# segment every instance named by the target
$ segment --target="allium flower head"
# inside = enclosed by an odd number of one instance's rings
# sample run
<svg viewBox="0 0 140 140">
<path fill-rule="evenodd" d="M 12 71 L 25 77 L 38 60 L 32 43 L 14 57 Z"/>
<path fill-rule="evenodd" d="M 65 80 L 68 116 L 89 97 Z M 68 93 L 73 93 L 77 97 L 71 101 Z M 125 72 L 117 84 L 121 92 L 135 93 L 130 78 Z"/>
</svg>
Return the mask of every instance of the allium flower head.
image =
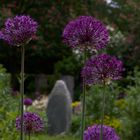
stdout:
<svg viewBox="0 0 140 140">
<path fill-rule="evenodd" d="M 16 16 L 13 18 L 9 18 L 5 23 L 5 28 L 0 31 L 0 39 L 6 40 L 5 41 L 9 44 L 13 46 L 20 46 L 25 44 L 29 42 L 35 34 L 37 30 L 37 26 L 38 26 L 37 22 L 35 21 L 29 16 L 21 15 L 23 16 Z"/>
<path fill-rule="evenodd" d="M 25 112 L 23 116 L 23 123 L 24 133 L 28 133 L 39 132 L 43 130 L 44 128 L 44 124 L 42 120 L 37 114 L 29 112 Z M 21 129 L 21 117 L 20 116 L 16 118 L 16 127 L 19 132 Z"/>
<path fill-rule="evenodd" d="M 23 102 L 24 102 L 24 105 L 28 106 L 32 105 L 32 99 L 28 98 L 25 98 Z"/>
<path fill-rule="evenodd" d="M 72 21 L 69 22 L 66 26 L 63 32 L 63 40 L 65 44 L 73 48 L 78 49 L 82 51 L 86 50 L 95 51 L 99 50 L 105 47 L 107 44 L 109 40 L 109 36 L 107 28 L 104 26 L 102 22 L 98 20 L 91 16 L 81 16 L 76 19 Z"/>
<path fill-rule="evenodd" d="M 124 69 L 123 70 L 123 65 L 122 61 L 116 59 L 116 57 L 105 54 L 101 54 L 94 57 L 91 57 L 86 63 L 83 69 L 82 70 L 82 76 L 84 80 L 85 83 L 88 84 L 101 84 L 105 83 L 106 84 L 110 83 L 111 80 L 117 80 L 121 78 L 122 72 Z"/>
<path fill-rule="evenodd" d="M 94 125 L 90 127 L 84 132 L 84 140 L 100 140 L 100 135 L 101 125 Z M 118 137 L 115 131 L 112 127 L 104 125 L 103 126 L 103 140 L 120 140 L 119 135 Z"/>
</svg>

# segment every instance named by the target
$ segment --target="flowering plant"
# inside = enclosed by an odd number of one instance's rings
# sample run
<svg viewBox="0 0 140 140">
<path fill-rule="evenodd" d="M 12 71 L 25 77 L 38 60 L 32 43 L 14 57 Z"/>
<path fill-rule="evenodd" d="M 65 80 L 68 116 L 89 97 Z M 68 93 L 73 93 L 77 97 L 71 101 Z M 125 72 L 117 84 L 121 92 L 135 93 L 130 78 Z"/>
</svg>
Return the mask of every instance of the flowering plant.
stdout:
<svg viewBox="0 0 140 140">
<path fill-rule="evenodd" d="M 102 22 L 98 20 L 91 16 L 80 16 L 74 20 L 70 21 L 66 26 L 63 32 L 63 35 L 62 35 L 64 43 L 69 46 L 73 48 L 78 49 L 82 51 L 88 50 L 93 51 L 99 50 L 105 47 L 107 44 L 109 40 L 109 36 L 107 28 L 106 28 Z"/>
<path fill-rule="evenodd" d="M 100 136 L 101 134 L 100 133 L 101 125 L 98 125 L 96 124 L 90 127 L 88 127 L 88 128 L 84 133 L 84 140 L 100 140 Z M 103 140 L 120 140 L 119 136 L 118 136 L 113 128 L 109 126 L 103 125 Z"/>
<path fill-rule="evenodd" d="M 31 133 L 43 131 L 44 127 L 44 123 L 43 121 L 37 114 L 29 112 L 25 112 L 23 116 L 23 123 L 24 121 L 23 125 L 24 123 L 23 127 L 24 133 L 26 133 L 30 135 Z M 16 126 L 17 130 L 19 130 L 20 132 L 21 128 L 20 125 L 21 127 L 21 116 L 18 116 L 16 119 Z"/>
<path fill-rule="evenodd" d="M 9 18 L 5 23 L 5 28 L 0 31 L 0 39 L 4 40 L 5 41 L 10 45 L 15 46 L 20 46 L 21 48 L 21 77 L 20 84 L 21 102 L 21 107 L 20 105 L 21 114 L 20 133 L 21 131 L 20 139 L 23 140 L 23 117 L 24 111 L 23 107 L 24 101 L 23 103 L 24 91 L 24 63 L 25 51 L 25 47 L 24 47 L 32 38 L 35 34 L 37 30 L 37 22 L 33 20 L 30 16 L 20 15 L 21 16 L 16 16 L 13 18 Z"/>
<path fill-rule="evenodd" d="M 21 15 L 23 16 L 16 16 L 13 18 L 8 18 L 6 22 L 5 23 L 5 28 L 0 31 L 0 39 L 6 40 L 5 41 L 9 44 L 13 46 L 21 46 L 27 44 L 32 38 L 35 34 L 37 30 L 37 26 L 38 26 L 36 21 L 35 21 L 29 16 Z"/>
<path fill-rule="evenodd" d="M 89 85 L 96 84 L 103 84 L 103 83 L 107 84 L 111 82 L 111 80 L 117 80 L 121 78 L 122 72 L 124 69 L 123 70 L 123 65 L 122 61 L 118 60 L 116 57 L 108 55 L 109 54 L 101 54 L 94 57 L 91 57 L 86 63 L 82 71 L 82 77 L 86 78 L 85 79 L 85 81 L 83 81 L 87 84 L 91 84 Z"/>
</svg>

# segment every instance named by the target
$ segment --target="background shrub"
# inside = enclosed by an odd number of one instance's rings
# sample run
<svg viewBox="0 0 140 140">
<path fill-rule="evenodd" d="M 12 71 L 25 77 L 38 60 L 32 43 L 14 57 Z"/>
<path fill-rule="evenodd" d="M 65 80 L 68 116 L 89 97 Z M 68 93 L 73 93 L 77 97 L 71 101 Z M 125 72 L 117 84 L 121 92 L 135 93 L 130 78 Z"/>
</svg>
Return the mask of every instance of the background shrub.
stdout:
<svg viewBox="0 0 140 140">
<path fill-rule="evenodd" d="M 19 102 L 19 97 L 13 95 L 12 97 L 12 93 L 10 87 L 10 74 L 7 73 L 5 67 L 4 69 L 2 65 L 0 65 L 0 123 L 0 139 L 3 140 L 14 140 L 19 139 L 19 136 L 16 130 L 15 125 L 15 121 L 17 114 L 18 116 L 19 110 L 18 112 Z"/>
</svg>

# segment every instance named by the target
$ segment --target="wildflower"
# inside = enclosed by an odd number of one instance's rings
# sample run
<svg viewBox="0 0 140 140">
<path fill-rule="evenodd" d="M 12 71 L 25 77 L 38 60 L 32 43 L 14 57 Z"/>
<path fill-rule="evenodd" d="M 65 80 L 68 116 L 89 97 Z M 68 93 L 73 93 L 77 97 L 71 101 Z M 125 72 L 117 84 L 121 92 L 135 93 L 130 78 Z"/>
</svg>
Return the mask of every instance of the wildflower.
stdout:
<svg viewBox="0 0 140 140">
<path fill-rule="evenodd" d="M 25 98 L 23 102 L 24 102 L 24 105 L 28 106 L 32 105 L 32 99 L 28 98 Z"/>
<path fill-rule="evenodd" d="M 102 83 L 108 84 L 112 81 L 110 80 L 117 80 L 121 78 L 122 72 L 124 69 L 123 70 L 123 65 L 122 61 L 118 60 L 117 59 L 116 57 L 105 54 L 101 54 L 94 57 L 91 57 L 86 63 L 83 69 L 82 70 L 82 76 L 84 79 L 84 81 L 85 83 L 90 85 L 91 84 L 104 84 Z"/>
<path fill-rule="evenodd" d="M 69 46 L 76 49 L 78 48 L 81 51 L 88 50 L 92 51 L 96 51 L 101 49 L 105 47 L 107 44 L 109 40 L 109 36 L 107 28 L 104 26 L 102 22 L 98 20 L 91 16 L 81 16 L 74 20 L 69 22 L 66 26 L 63 32 L 63 35 L 62 35 L 64 43 Z"/>
<path fill-rule="evenodd" d="M 96 124 L 90 127 L 88 127 L 88 128 L 84 133 L 84 140 L 100 140 L 100 133 L 101 125 L 98 125 Z M 113 128 L 109 126 L 103 125 L 103 140 L 120 140 L 119 136 L 118 136 Z"/>
<path fill-rule="evenodd" d="M 16 16 L 13 18 L 9 18 L 5 23 L 5 28 L 0 31 L 0 39 L 6 40 L 5 41 L 9 44 L 13 46 L 19 46 L 24 45 L 30 41 L 35 34 L 37 30 L 37 26 L 38 26 L 36 21 L 35 21 L 29 16 L 22 15 L 20 16 Z"/>
<path fill-rule="evenodd" d="M 23 123 L 24 133 L 28 133 L 39 132 L 43 130 L 44 126 L 44 124 L 42 120 L 37 114 L 29 112 L 25 112 L 23 116 Z M 20 116 L 16 118 L 16 127 L 19 132 L 21 128 L 21 117 Z"/>
<path fill-rule="evenodd" d="M 79 101 L 74 101 L 76 102 L 72 102 L 72 106 L 73 108 L 79 106 L 81 102 Z"/>
</svg>

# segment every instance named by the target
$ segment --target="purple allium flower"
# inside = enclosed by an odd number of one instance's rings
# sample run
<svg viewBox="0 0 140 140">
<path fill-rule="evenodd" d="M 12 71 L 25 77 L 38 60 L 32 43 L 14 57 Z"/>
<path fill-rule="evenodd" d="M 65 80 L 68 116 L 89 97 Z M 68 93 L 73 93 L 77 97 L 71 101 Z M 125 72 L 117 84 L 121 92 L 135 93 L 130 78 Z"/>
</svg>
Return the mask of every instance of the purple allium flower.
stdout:
<svg viewBox="0 0 140 140">
<path fill-rule="evenodd" d="M 28 98 L 25 98 L 23 102 L 24 102 L 24 105 L 28 106 L 32 105 L 32 99 Z"/>
<path fill-rule="evenodd" d="M 101 54 L 94 57 L 91 57 L 86 63 L 83 69 L 82 68 L 82 73 L 81 73 L 84 80 L 86 84 L 101 84 L 106 83 L 104 84 L 110 83 L 111 80 L 117 80 L 121 78 L 122 72 L 124 70 L 122 61 L 116 59 L 116 57 L 108 55 L 109 54 Z"/>
<path fill-rule="evenodd" d="M 84 140 L 100 140 L 100 135 L 101 125 L 96 125 L 98 124 L 94 125 L 90 127 L 88 127 L 88 128 L 84 133 Z M 104 125 L 103 126 L 103 140 L 120 140 L 119 135 L 118 137 L 115 131 L 112 127 Z"/>
<path fill-rule="evenodd" d="M 29 16 L 21 15 L 23 16 L 16 16 L 13 18 L 8 18 L 6 22 L 5 23 L 5 28 L 0 31 L 0 39 L 6 40 L 5 41 L 9 44 L 13 46 L 20 46 L 25 44 L 29 42 L 35 34 L 37 30 L 37 26 L 38 26 L 37 22 L 35 21 Z"/>
<path fill-rule="evenodd" d="M 98 20 L 91 16 L 81 16 L 76 19 L 72 21 L 69 22 L 66 26 L 63 32 L 63 35 L 62 35 L 64 43 L 69 46 L 76 49 L 77 48 L 82 51 L 87 50 L 95 51 L 104 48 L 107 44 L 109 40 L 109 34 L 107 29 L 103 24 L 102 22 Z"/>
<path fill-rule="evenodd" d="M 23 116 L 23 121 L 24 119 L 23 123 L 24 133 L 28 133 L 39 132 L 43 130 L 44 128 L 44 122 L 42 120 L 37 114 L 29 112 L 25 112 Z M 21 128 L 21 117 L 20 116 L 16 118 L 16 127 L 19 132 Z"/>
</svg>

